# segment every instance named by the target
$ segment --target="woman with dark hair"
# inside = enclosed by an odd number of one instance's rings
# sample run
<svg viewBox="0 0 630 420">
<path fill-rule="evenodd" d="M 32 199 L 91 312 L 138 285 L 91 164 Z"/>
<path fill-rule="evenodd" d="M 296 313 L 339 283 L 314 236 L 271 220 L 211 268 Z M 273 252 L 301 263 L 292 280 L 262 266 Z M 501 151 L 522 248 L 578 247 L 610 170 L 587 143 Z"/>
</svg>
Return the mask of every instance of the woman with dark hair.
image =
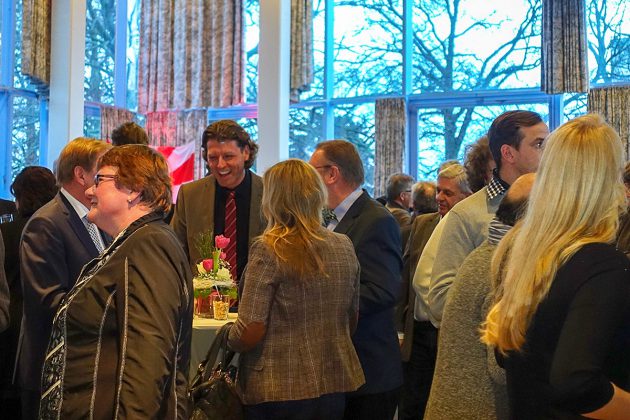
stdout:
<svg viewBox="0 0 630 420">
<path fill-rule="evenodd" d="M 489 183 L 492 178 L 493 171 L 496 167 L 492 154 L 490 150 L 488 136 L 483 136 L 473 143 L 467 146 L 466 149 L 464 164 L 468 178 L 469 185 L 473 193 L 479 190 Z"/>
<path fill-rule="evenodd" d="M 10 293 L 10 323 L 8 329 L 0 335 L 0 404 L 8 418 L 20 418 L 20 391 L 16 385 L 12 383 L 13 372 L 22 316 L 22 306 L 23 302 L 20 278 L 20 261 L 19 256 L 20 238 L 25 225 L 29 219 L 38 209 L 51 200 L 57 193 L 58 189 L 54 174 L 47 168 L 39 166 L 27 166 L 16 177 L 11 186 L 11 191 L 16 200 L 17 211 L 12 222 L 0 224 L 0 230 L 4 243 L 5 253 L 4 266 Z"/>
<path fill-rule="evenodd" d="M 351 339 L 357 321 L 359 297 L 359 266 L 352 243 L 347 236 L 332 232 L 322 226 L 322 209 L 326 200 L 326 190 L 315 168 L 300 160 L 292 159 L 273 165 L 265 174 L 262 204 L 263 213 L 268 221 L 266 230 L 252 245 L 248 264 L 243 275 L 246 280 L 239 307 L 239 316 L 229 335 L 229 345 L 241 353 L 238 384 L 243 394 L 246 419 L 339 419 L 343 417 L 345 405 L 345 392 L 355 391 L 364 381 L 364 375 Z"/>
<path fill-rule="evenodd" d="M 94 186 L 85 192 L 92 204 L 87 218 L 115 239 L 103 253 L 86 265 L 75 285 L 60 303 L 54 320 L 42 377 L 41 419 L 76 418 L 110 419 L 115 418 L 155 418 L 188 419 L 187 379 L 189 366 L 192 320 L 192 288 L 190 267 L 180 243 L 171 228 L 162 220 L 171 203 L 171 183 L 166 161 L 159 153 L 144 145 L 126 145 L 113 148 L 100 158 Z"/>
</svg>

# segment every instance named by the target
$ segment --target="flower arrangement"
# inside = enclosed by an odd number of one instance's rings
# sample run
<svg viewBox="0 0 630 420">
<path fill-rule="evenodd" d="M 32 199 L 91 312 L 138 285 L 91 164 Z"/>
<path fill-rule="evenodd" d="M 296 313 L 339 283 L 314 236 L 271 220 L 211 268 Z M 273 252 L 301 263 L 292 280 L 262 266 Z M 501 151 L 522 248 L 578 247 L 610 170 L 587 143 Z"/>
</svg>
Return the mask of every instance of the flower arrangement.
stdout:
<svg viewBox="0 0 630 420">
<path fill-rule="evenodd" d="M 196 266 L 198 273 L 193 279 L 193 285 L 196 307 L 195 314 L 202 316 L 207 316 L 202 313 L 204 307 L 209 306 L 203 302 L 216 296 L 221 298 L 229 296 L 229 300 L 235 300 L 237 297 L 237 287 L 231 275 L 229 263 L 225 260 L 226 256 L 223 250 L 228 246 L 230 239 L 222 235 L 218 235 L 214 238 L 212 230 L 198 234 L 196 245 L 202 259 Z M 224 308 L 227 316 L 227 307 Z"/>
</svg>

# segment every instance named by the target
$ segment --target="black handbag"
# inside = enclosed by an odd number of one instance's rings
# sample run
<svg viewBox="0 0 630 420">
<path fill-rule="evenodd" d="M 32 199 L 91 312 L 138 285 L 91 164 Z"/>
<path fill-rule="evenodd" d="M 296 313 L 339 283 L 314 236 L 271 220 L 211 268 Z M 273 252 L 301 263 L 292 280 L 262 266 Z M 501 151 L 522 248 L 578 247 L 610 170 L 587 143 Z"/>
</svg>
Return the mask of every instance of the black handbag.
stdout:
<svg viewBox="0 0 630 420">
<path fill-rule="evenodd" d="M 190 396 L 192 401 L 191 420 L 211 420 L 215 419 L 228 420 L 240 420 L 244 418 L 242 401 L 235 385 L 237 374 L 237 367 L 230 364 L 236 353 L 227 349 L 227 343 L 228 335 L 233 322 L 229 322 L 220 328 L 215 339 L 209 349 L 205 359 L 199 366 L 196 374 L 190 385 Z M 221 359 L 218 358 L 221 353 Z"/>
</svg>

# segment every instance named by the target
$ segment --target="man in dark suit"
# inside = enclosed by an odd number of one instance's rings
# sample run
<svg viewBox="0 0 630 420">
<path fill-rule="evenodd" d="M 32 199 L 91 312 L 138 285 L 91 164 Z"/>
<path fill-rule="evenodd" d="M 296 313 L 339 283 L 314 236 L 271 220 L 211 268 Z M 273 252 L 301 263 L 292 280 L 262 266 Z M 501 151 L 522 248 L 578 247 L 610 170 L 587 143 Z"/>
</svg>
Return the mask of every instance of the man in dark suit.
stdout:
<svg viewBox="0 0 630 420">
<path fill-rule="evenodd" d="M 320 143 L 309 161 L 321 175 L 328 192 L 328 206 L 336 217 L 328 223 L 327 228 L 347 235 L 352 241 L 361 267 L 359 317 L 353 340 L 367 382 L 355 392 L 347 394 L 345 419 L 391 420 L 395 413 L 400 387 L 402 383 L 402 371 L 399 345 L 394 322 L 394 308 L 400 292 L 401 282 L 401 242 L 399 226 L 388 210 L 371 198 L 361 187 L 364 180 L 364 172 L 360 157 L 354 145 L 344 140 L 334 140 Z"/>
<path fill-rule="evenodd" d="M 20 252 L 20 261 L 24 306 L 16 370 L 17 377 L 22 389 L 22 407 L 24 419 L 37 419 L 39 409 L 41 372 L 49 339 L 53 316 L 61 300 L 74 284 L 84 264 L 96 257 L 106 244 L 106 238 L 102 237 L 95 225 L 88 222 L 86 216 L 91 205 L 84 192 L 93 185 L 97 160 L 110 146 L 96 139 L 77 138 L 67 144 L 61 152 L 57 162 L 57 182 L 61 189 L 57 195 L 34 214 L 24 228 Z"/>
<path fill-rule="evenodd" d="M 201 257 L 196 245 L 197 238 L 200 233 L 211 231 L 216 235 L 221 234 L 230 236 L 226 228 L 230 226 L 229 215 L 235 212 L 235 230 L 230 244 L 226 249 L 227 259 L 232 268 L 234 278 L 238 282 L 248 259 L 248 251 L 254 237 L 260 235 L 265 227 L 260 209 L 262 197 L 262 179 L 250 170 L 255 160 L 258 148 L 244 129 L 233 120 L 222 120 L 211 124 L 205 130 L 202 137 L 202 154 L 210 169 L 211 175 L 199 180 L 184 185 L 180 188 L 171 225 L 182 243 L 189 259 L 193 273 L 196 273 L 196 265 Z M 229 200 L 233 200 L 232 208 Z"/>
</svg>

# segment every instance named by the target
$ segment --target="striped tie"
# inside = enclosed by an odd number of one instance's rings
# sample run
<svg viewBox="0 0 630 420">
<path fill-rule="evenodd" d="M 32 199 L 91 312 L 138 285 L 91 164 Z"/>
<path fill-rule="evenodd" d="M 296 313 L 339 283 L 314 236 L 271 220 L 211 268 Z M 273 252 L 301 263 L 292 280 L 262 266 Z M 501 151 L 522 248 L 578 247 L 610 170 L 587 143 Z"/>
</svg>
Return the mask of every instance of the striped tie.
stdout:
<svg viewBox="0 0 630 420">
<path fill-rule="evenodd" d="M 230 190 L 225 208 L 225 221 L 224 236 L 230 239 L 229 244 L 225 250 L 227 262 L 230 264 L 232 277 L 237 282 L 237 234 L 236 217 L 237 219 L 236 209 L 235 192 Z"/>
</svg>

